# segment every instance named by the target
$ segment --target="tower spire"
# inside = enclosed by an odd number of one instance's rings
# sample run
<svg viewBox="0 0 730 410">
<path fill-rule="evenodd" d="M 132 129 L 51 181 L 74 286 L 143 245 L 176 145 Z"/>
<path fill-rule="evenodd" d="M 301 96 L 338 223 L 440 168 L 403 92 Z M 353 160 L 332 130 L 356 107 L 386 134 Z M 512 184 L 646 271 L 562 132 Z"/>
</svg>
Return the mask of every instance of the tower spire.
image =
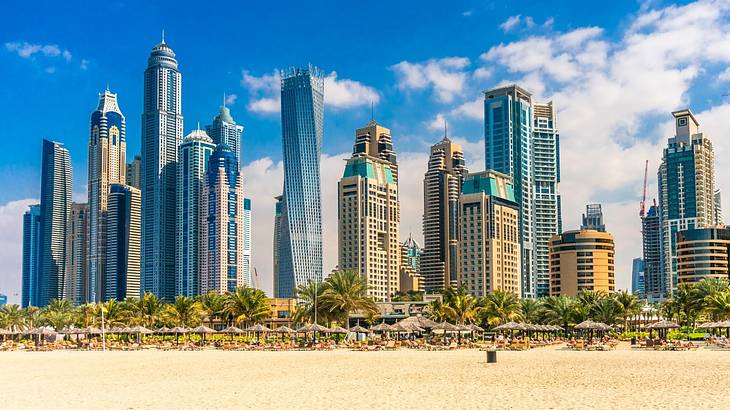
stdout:
<svg viewBox="0 0 730 410">
<path fill-rule="evenodd" d="M 226 94 L 224 91 L 223 96 L 223 102 L 222 106 L 225 107 L 226 107 Z"/>
<path fill-rule="evenodd" d="M 371 99 L 371 121 L 374 121 L 374 103 Z"/>
<path fill-rule="evenodd" d="M 165 32 L 164 28 L 162 29 L 161 44 L 165 44 Z"/>
</svg>

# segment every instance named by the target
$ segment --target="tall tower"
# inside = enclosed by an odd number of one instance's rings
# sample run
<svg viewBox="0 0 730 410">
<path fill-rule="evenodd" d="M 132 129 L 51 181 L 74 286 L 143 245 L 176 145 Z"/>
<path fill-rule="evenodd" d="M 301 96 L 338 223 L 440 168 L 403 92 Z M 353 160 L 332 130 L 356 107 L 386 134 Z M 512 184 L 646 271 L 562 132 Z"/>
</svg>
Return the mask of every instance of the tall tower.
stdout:
<svg viewBox="0 0 730 410">
<path fill-rule="evenodd" d="M 423 225 L 424 245 L 423 254 L 421 258 L 421 273 L 426 291 L 435 290 L 457 285 L 458 263 L 458 201 L 464 179 L 468 172 L 466 168 L 462 147 L 445 136 L 440 142 L 432 146 L 427 170 L 424 181 L 424 204 Z"/>
<path fill-rule="evenodd" d="M 398 173 L 397 156 L 393 148 L 392 139 L 390 129 L 384 127 L 379 124 L 372 118 L 365 127 L 356 130 L 356 140 L 354 148 L 353 155 L 361 154 L 384 161 L 388 164 L 396 184 L 398 181 Z"/>
<path fill-rule="evenodd" d="M 108 203 L 108 227 L 107 231 L 108 239 L 108 254 L 104 300 L 132 298 L 140 298 L 140 244 L 141 222 L 141 196 L 139 190 L 131 186 L 120 184 L 111 184 Z"/>
<path fill-rule="evenodd" d="M 201 254 L 202 250 L 202 231 L 205 227 L 205 210 L 202 206 L 202 198 L 208 162 L 215 148 L 213 141 L 203 130 L 196 130 L 187 135 L 179 148 L 179 156 L 177 186 L 177 222 L 176 291 L 176 295 L 195 296 L 200 294 Z"/>
<path fill-rule="evenodd" d="M 135 155 L 133 161 L 127 164 L 126 173 L 126 184 L 135 188 L 140 189 L 141 185 L 141 155 Z"/>
<path fill-rule="evenodd" d="M 604 222 L 601 204 L 586 204 L 586 213 L 582 215 L 582 224 L 580 229 L 588 229 L 595 230 L 601 232 L 605 232 L 606 230 Z"/>
<path fill-rule="evenodd" d="M 251 199 L 244 197 L 243 233 L 243 271 L 244 279 L 249 286 L 256 286 L 253 280 L 252 272 L 251 259 L 252 235 L 252 222 Z"/>
<path fill-rule="evenodd" d="M 677 285 L 677 232 L 686 230 L 710 227 L 715 223 L 715 202 L 714 198 L 715 188 L 714 155 L 712 144 L 709 138 L 699 131 L 699 124 L 689 108 L 671 113 L 675 120 L 675 136 L 668 139 L 668 145 L 664 150 L 662 161 L 658 173 L 659 195 L 659 211 L 661 223 L 662 262 L 662 273 L 666 296 L 670 296 Z"/>
<path fill-rule="evenodd" d="M 67 278 L 66 283 L 68 296 L 73 302 L 78 305 L 86 302 L 90 284 L 90 276 L 88 272 L 89 266 L 88 250 L 90 249 L 89 236 L 89 223 L 90 215 L 88 203 L 74 203 L 71 204 L 68 230 L 67 255 Z"/>
<path fill-rule="evenodd" d="M 323 134 L 324 104 L 324 77 L 317 68 L 311 66 L 307 68 L 292 68 L 281 73 L 281 101 L 282 145 L 284 168 L 284 187 L 277 284 L 279 297 L 293 297 L 296 286 L 312 281 L 321 281 L 323 276 L 320 177 L 320 157 Z"/>
<path fill-rule="evenodd" d="M 552 236 L 562 232 L 561 197 L 559 190 L 560 176 L 560 140 L 557 128 L 557 111 L 552 102 L 544 103 L 533 102 L 533 133 L 532 137 L 533 149 L 534 190 L 535 232 L 534 246 L 535 250 L 536 296 L 540 297 L 549 295 L 549 241 Z"/>
<path fill-rule="evenodd" d="M 274 298 L 280 298 L 279 289 L 279 264 L 281 240 L 282 219 L 283 207 L 283 196 L 275 196 L 276 203 L 275 208 L 274 226 L 273 245 L 273 288 Z"/>
<path fill-rule="evenodd" d="M 224 144 L 228 145 L 240 163 L 241 161 L 241 141 L 243 130 L 243 126 L 237 125 L 230 113 L 229 108 L 225 106 L 225 100 L 224 103 L 220 108 L 218 115 L 215 116 L 212 124 L 206 127 L 206 131 L 215 144 Z"/>
<path fill-rule="evenodd" d="M 205 215 L 203 220 L 202 233 L 201 293 L 216 291 L 220 293 L 233 292 L 238 287 L 250 285 L 250 278 L 244 277 L 244 208 L 243 183 L 236 156 L 226 144 L 219 144 L 211 156 L 208 165 L 202 198 L 202 208 Z"/>
<path fill-rule="evenodd" d="M 397 183 L 391 166 L 395 166 L 395 155 L 392 151 L 389 130 L 371 121 L 366 128 L 358 129 L 352 157 L 348 160 L 342 177 L 338 185 L 339 259 L 339 268 L 356 271 L 367 280 L 367 294 L 377 300 L 386 301 L 395 293 L 399 291 L 399 270 L 400 258 L 399 225 L 400 221 Z M 381 144 L 388 147 L 387 159 L 382 160 L 378 149 Z M 380 134 L 379 140 L 374 138 Z"/>
<path fill-rule="evenodd" d="M 142 176 L 141 185 L 142 201 L 141 280 L 142 292 L 148 291 L 167 301 L 173 300 L 175 296 L 176 214 L 176 188 L 178 147 L 182 141 L 183 131 L 183 119 L 181 107 L 181 95 L 182 81 L 175 54 L 162 38 L 162 42 L 152 49 L 144 75 L 144 96 L 142 120 Z"/>
<path fill-rule="evenodd" d="M 664 298 L 666 294 L 666 286 L 663 279 L 661 262 L 662 258 L 661 245 L 661 224 L 659 210 L 658 206 L 652 205 L 648 210 L 645 216 L 642 217 L 642 234 L 644 277 L 644 296 L 650 301 L 658 301 Z"/>
<path fill-rule="evenodd" d="M 22 286 L 21 307 L 25 308 L 31 305 L 38 306 L 38 287 L 40 271 L 39 260 L 41 239 L 40 234 L 41 220 L 40 205 L 36 204 L 30 206 L 23 216 L 22 275 Z"/>
<path fill-rule="evenodd" d="M 106 217 L 109 189 L 109 185 L 115 183 L 125 183 L 126 177 L 126 131 L 125 118 L 118 105 L 117 95 L 112 93 L 107 89 L 103 94 L 99 94 L 99 103 L 97 108 L 91 115 L 91 124 L 89 148 L 88 189 L 89 224 L 89 261 L 87 286 L 80 302 L 97 302 L 102 300 L 105 287 L 104 282 L 106 271 Z"/>
<path fill-rule="evenodd" d="M 71 161 L 69 152 L 62 144 L 44 139 L 42 155 L 41 186 L 41 202 L 40 206 L 41 222 L 40 272 L 38 284 L 38 307 L 45 307 L 51 299 L 71 298 L 66 292 L 67 256 L 68 258 L 67 245 L 68 231 L 72 192 L 72 174 Z"/>
</svg>

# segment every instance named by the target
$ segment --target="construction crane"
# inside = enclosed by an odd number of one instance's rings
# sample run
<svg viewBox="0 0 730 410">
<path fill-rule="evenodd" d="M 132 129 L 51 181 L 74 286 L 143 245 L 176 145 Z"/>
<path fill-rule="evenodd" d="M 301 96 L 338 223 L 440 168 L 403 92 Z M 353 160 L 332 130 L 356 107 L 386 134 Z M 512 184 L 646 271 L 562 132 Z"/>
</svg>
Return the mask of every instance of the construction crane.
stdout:
<svg viewBox="0 0 730 410">
<path fill-rule="evenodd" d="M 645 170 L 643 184 L 643 189 L 642 198 L 640 204 L 640 212 L 639 214 L 641 218 L 644 218 L 645 214 L 645 206 L 646 196 L 647 186 L 648 164 L 648 160 L 646 160 L 645 166 Z"/>
</svg>

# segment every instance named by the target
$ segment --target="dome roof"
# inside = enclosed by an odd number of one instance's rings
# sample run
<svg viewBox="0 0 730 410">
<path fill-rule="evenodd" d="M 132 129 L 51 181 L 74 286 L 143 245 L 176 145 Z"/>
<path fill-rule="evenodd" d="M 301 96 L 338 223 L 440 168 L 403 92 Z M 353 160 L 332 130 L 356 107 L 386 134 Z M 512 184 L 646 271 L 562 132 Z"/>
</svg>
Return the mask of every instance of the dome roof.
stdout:
<svg viewBox="0 0 730 410">
<path fill-rule="evenodd" d="M 196 129 L 191 132 L 185 137 L 184 142 L 195 141 L 200 141 L 209 143 L 213 143 L 213 141 L 204 130 Z"/>
</svg>

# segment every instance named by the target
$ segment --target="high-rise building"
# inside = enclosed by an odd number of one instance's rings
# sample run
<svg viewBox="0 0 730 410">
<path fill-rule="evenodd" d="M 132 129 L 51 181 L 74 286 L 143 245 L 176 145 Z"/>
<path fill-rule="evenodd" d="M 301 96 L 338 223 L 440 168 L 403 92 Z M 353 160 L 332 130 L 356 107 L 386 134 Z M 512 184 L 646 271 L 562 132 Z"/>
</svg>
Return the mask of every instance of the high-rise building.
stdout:
<svg viewBox="0 0 730 410">
<path fill-rule="evenodd" d="M 71 204 L 68 230 L 67 254 L 67 276 L 66 285 L 68 298 L 78 305 L 86 303 L 90 285 L 89 264 L 88 252 L 90 248 L 89 236 L 90 230 L 90 211 L 88 203 L 74 203 Z"/>
<path fill-rule="evenodd" d="M 520 217 L 521 247 L 522 297 L 536 297 L 538 293 L 538 282 L 535 249 L 535 224 L 533 154 L 533 110 L 531 94 L 517 85 L 485 91 L 484 110 L 485 132 L 485 155 L 486 169 L 500 172 L 510 176 L 513 180 L 516 199 L 520 208 Z"/>
<path fill-rule="evenodd" d="M 40 254 L 41 238 L 40 234 L 41 230 L 41 220 L 40 205 L 36 204 L 30 206 L 23 216 L 22 274 L 22 286 L 21 307 L 25 308 L 31 305 L 38 306 L 38 288 L 40 276 L 40 262 L 39 258 Z"/>
<path fill-rule="evenodd" d="M 281 107 L 282 145 L 284 169 L 284 187 L 279 254 L 277 285 L 277 296 L 287 298 L 293 297 L 296 286 L 312 281 L 321 281 L 323 277 L 320 179 L 320 157 L 323 134 L 324 106 L 324 76 L 318 69 L 311 66 L 307 69 L 297 68 L 281 72 Z"/>
<path fill-rule="evenodd" d="M 132 298 L 140 298 L 140 247 L 141 225 L 141 193 L 137 188 L 122 184 L 111 184 L 108 200 L 107 258 L 104 300 Z"/>
<path fill-rule="evenodd" d="M 279 263 L 281 239 L 281 224 L 283 209 L 283 196 L 274 197 L 276 201 L 275 208 L 274 226 L 273 245 L 273 292 L 275 298 L 279 298 Z"/>
<path fill-rule="evenodd" d="M 0 294 L 0 307 L 1 307 L 7 304 L 7 300 L 8 300 L 6 295 L 2 294 Z"/>
<path fill-rule="evenodd" d="M 714 194 L 714 207 L 715 205 L 714 214 L 714 224 L 717 226 L 724 226 L 724 218 L 722 213 L 721 192 L 718 188 Z"/>
<path fill-rule="evenodd" d="M 218 115 L 215 116 L 212 124 L 206 127 L 206 131 L 215 144 L 227 144 L 241 163 L 241 141 L 243 130 L 243 126 L 237 125 L 230 113 L 229 108 L 225 106 L 225 99 L 223 104 L 220 108 Z"/>
<path fill-rule="evenodd" d="M 215 145 L 210 137 L 203 130 L 195 130 L 186 136 L 183 142 L 179 147 L 178 159 L 177 196 L 177 222 L 176 295 L 195 296 L 200 294 L 200 284 L 202 245 L 202 231 L 205 227 L 205 210 L 202 206 L 205 178 L 209 159 L 215 149 Z"/>
<path fill-rule="evenodd" d="M 632 293 L 643 299 L 645 291 L 644 290 L 645 266 L 644 262 L 642 258 L 634 258 L 632 262 Z"/>
<path fill-rule="evenodd" d="M 243 275 L 249 286 L 255 286 L 254 279 L 252 272 L 251 259 L 252 237 L 252 223 L 251 200 L 250 198 L 244 198 L 243 215 Z"/>
<path fill-rule="evenodd" d="M 176 235 L 176 191 L 178 147 L 183 138 L 183 123 L 181 94 L 182 80 L 175 54 L 162 38 L 162 42 L 152 49 L 144 75 L 144 99 L 142 119 L 142 171 L 141 187 L 142 201 L 141 275 L 142 292 L 148 291 L 167 301 L 173 300 L 176 292 L 175 279 Z"/>
<path fill-rule="evenodd" d="M 421 273 L 426 291 L 437 290 L 457 285 L 458 270 L 458 232 L 459 210 L 458 201 L 464 179 L 468 172 L 465 163 L 463 151 L 460 145 L 451 141 L 448 137 L 444 136 L 440 142 L 432 146 L 427 170 L 424 181 L 424 202 L 423 225 L 424 247 L 421 259 Z"/>
<path fill-rule="evenodd" d="M 535 236 L 534 245 L 535 250 L 536 296 L 547 296 L 549 292 L 549 241 L 552 236 L 562 232 L 561 197 L 559 190 L 560 174 L 560 140 L 557 128 L 557 111 L 552 102 L 544 103 L 533 102 L 533 155 L 534 201 L 535 223 L 534 232 Z"/>
<path fill-rule="evenodd" d="M 117 95 L 112 93 L 107 89 L 103 94 L 99 94 L 99 103 L 97 108 L 91 115 L 89 144 L 88 191 L 88 199 L 89 217 L 88 286 L 84 287 L 85 293 L 79 302 L 97 302 L 101 300 L 105 287 L 104 280 L 106 276 L 106 220 L 107 204 L 110 184 L 119 183 L 124 184 L 126 180 L 126 129 L 125 118 L 118 105 Z"/>
<path fill-rule="evenodd" d="M 652 205 L 642 219 L 642 234 L 644 273 L 644 296 L 650 301 L 658 301 L 664 299 L 666 295 L 666 288 L 662 274 L 661 253 L 661 224 L 659 210 L 658 206 Z"/>
<path fill-rule="evenodd" d="M 219 144 L 209 159 L 202 197 L 202 209 L 204 213 L 201 243 L 202 247 L 200 292 L 204 294 L 211 291 L 216 291 L 220 293 L 233 292 L 238 287 L 251 285 L 250 278 L 244 277 L 244 209 L 243 180 L 239 170 L 238 160 L 233 152 L 226 144 Z"/>
<path fill-rule="evenodd" d="M 141 187 L 141 155 L 136 155 L 130 164 L 129 162 L 126 167 L 126 184 L 135 188 L 140 189 Z"/>
<path fill-rule="evenodd" d="M 469 293 L 477 297 L 482 297 L 498 290 L 521 295 L 521 266 L 519 234 L 519 208 L 515 199 L 514 190 L 510 176 L 494 171 L 487 171 L 478 173 L 468 174 L 463 184 L 459 205 L 460 238 L 459 243 L 459 284 L 465 286 Z"/>
<path fill-rule="evenodd" d="M 379 124 L 372 118 L 364 127 L 356 130 L 356 140 L 354 148 L 353 155 L 362 154 L 374 158 L 380 159 L 388 164 L 396 184 L 398 183 L 398 173 L 397 156 L 393 148 L 391 133 L 390 129 L 386 128 Z"/>
<path fill-rule="evenodd" d="M 367 294 L 376 300 L 383 301 L 387 300 L 400 289 L 399 282 L 399 266 L 400 260 L 398 187 L 389 162 L 380 158 L 377 151 L 378 141 L 374 141 L 376 132 L 387 137 L 390 152 L 392 152 L 389 130 L 371 121 L 366 128 L 358 129 L 352 157 L 347 161 L 344 173 L 338 184 L 339 265 L 341 269 L 354 270 L 364 277 L 368 286 Z"/>
<path fill-rule="evenodd" d="M 675 136 L 668 139 L 668 145 L 664 150 L 662 161 L 658 174 L 660 219 L 662 226 L 661 236 L 662 244 L 662 273 L 666 296 L 670 296 L 678 284 L 677 271 L 677 232 L 687 230 L 710 227 L 715 223 L 715 198 L 714 153 L 712 143 L 708 137 L 699 131 L 699 123 L 689 109 L 672 112 L 675 122 Z"/>
<path fill-rule="evenodd" d="M 586 207 L 586 212 L 582 216 L 582 220 L 581 229 L 586 230 L 586 229 L 599 231 L 600 232 L 605 232 L 606 230 L 604 222 L 601 204 L 587 204 Z"/>
<path fill-rule="evenodd" d="M 41 181 L 41 198 L 40 205 L 41 223 L 40 272 L 38 284 L 38 307 L 45 307 L 51 299 L 71 298 L 71 295 L 66 294 L 67 253 L 67 243 L 72 191 L 72 174 L 71 161 L 69 152 L 62 144 L 44 139 L 43 143 Z"/>
<path fill-rule="evenodd" d="M 721 279 L 730 280 L 730 266 L 728 262 L 730 258 L 730 228 L 724 227 L 716 227 L 712 228 L 692 229 L 677 233 L 677 255 L 678 283 L 694 285 L 703 279 Z"/>
<path fill-rule="evenodd" d="M 422 249 L 410 235 L 407 240 L 400 245 L 401 258 L 399 267 L 400 273 L 399 283 L 400 287 L 400 292 L 404 293 L 411 291 L 416 291 L 421 292 L 425 291 L 425 285 L 420 270 L 420 261 L 422 253 Z"/>
<path fill-rule="evenodd" d="M 575 297 L 581 290 L 611 293 L 615 292 L 614 243 L 613 236 L 607 232 L 601 232 L 594 230 L 574 230 L 552 237 L 550 243 L 550 265 L 551 269 L 550 290 L 550 296 L 566 295 Z"/>
</svg>

